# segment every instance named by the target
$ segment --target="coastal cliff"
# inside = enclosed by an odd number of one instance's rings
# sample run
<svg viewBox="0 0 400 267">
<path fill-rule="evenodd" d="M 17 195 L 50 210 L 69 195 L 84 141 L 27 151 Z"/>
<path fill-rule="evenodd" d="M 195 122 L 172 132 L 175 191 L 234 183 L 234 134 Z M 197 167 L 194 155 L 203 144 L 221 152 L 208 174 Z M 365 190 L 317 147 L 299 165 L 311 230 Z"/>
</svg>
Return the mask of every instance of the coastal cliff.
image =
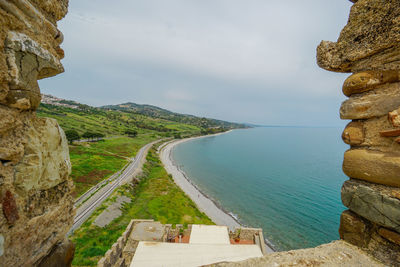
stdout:
<svg viewBox="0 0 400 267">
<path fill-rule="evenodd" d="M 73 184 L 69 177 L 71 167 L 67 142 L 63 131 L 55 119 L 37 118 L 35 111 L 40 104 L 41 96 L 37 80 L 53 76 L 65 71 L 59 61 L 65 56 L 60 46 L 63 40 L 63 35 L 57 28 L 57 22 L 67 14 L 68 0 L 10 0 L 6 1 L 0 0 L 0 207 L 2 211 L 0 215 L 0 266 L 67 266 L 73 258 L 74 247 L 65 237 L 72 224 L 74 215 L 72 194 Z"/>
</svg>

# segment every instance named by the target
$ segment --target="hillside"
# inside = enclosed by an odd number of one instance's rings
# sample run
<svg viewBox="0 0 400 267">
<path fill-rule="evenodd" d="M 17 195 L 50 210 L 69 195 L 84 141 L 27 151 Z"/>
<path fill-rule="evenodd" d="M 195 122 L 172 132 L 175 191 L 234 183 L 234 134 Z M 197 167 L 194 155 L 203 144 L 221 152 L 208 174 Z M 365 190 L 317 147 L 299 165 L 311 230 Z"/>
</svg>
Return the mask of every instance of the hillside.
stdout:
<svg viewBox="0 0 400 267">
<path fill-rule="evenodd" d="M 75 130 L 80 134 L 88 131 L 104 133 L 106 136 L 123 135 L 128 130 L 134 130 L 141 134 L 145 133 L 168 137 L 178 134 L 184 136 L 211 133 L 223 131 L 236 128 L 245 128 L 245 125 L 218 120 L 198 117 L 189 115 L 175 113 L 161 108 L 149 105 L 141 105 L 133 103 L 129 103 L 117 105 L 112 105 L 100 107 L 93 107 L 73 101 L 58 98 L 48 95 L 43 95 L 42 103 L 37 110 L 38 116 L 56 118 L 64 130 Z"/>
<path fill-rule="evenodd" d="M 139 114 L 151 117 L 188 124 L 193 125 L 204 128 L 208 128 L 219 127 L 230 129 L 237 128 L 243 128 L 246 126 L 244 124 L 240 124 L 219 120 L 201 117 L 197 117 L 192 115 L 182 114 L 177 113 L 151 105 L 145 105 L 128 102 L 129 103 L 125 103 L 117 105 L 107 105 L 100 108 L 112 111 L 110 110 L 116 110 L 134 114 Z"/>
<path fill-rule="evenodd" d="M 128 158 L 134 157 L 139 149 L 145 144 L 161 138 L 170 137 L 178 138 L 219 132 L 234 128 L 239 128 L 244 126 L 227 122 L 174 113 L 154 106 L 144 105 L 139 105 L 132 103 L 98 108 L 59 98 L 48 95 L 43 95 L 41 104 L 37 111 L 39 117 L 50 117 L 57 120 L 66 133 L 74 129 L 78 135 L 77 139 L 86 140 L 85 133 L 96 133 L 106 137 L 100 142 L 75 142 L 70 144 L 69 149 L 72 166 L 71 176 L 75 185 L 74 197 L 78 197 L 100 181 L 109 177 L 128 163 Z M 133 136 L 128 134 L 129 131 L 137 133 Z"/>
</svg>

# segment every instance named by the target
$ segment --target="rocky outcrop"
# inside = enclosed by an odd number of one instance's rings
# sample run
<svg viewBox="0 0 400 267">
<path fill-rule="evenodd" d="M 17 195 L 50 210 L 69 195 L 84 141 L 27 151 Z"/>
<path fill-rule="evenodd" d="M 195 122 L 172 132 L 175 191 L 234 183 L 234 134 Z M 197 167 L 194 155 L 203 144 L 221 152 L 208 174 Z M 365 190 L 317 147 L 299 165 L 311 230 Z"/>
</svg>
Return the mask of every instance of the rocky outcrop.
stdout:
<svg viewBox="0 0 400 267">
<path fill-rule="evenodd" d="M 55 120 L 36 117 L 35 111 L 40 103 L 41 97 L 38 80 L 56 75 L 64 71 L 61 61 L 65 52 L 59 47 L 63 40 L 63 35 L 57 28 L 56 22 L 66 15 L 69 0 L 48 0 L 44 1 L 34 0 L 0 0 L 0 210 L 0 266 L 69 266 L 73 256 L 74 247 L 65 237 L 72 224 L 74 214 L 72 197 L 73 183 L 69 178 L 70 166 L 68 147 L 64 133 Z"/>
<path fill-rule="evenodd" d="M 359 0 L 352 6 L 348 22 L 342 31 L 337 42 L 323 41 L 319 46 L 317 52 L 317 61 L 320 67 L 332 71 L 357 73 L 372 70 L 400 70 L 400 11 L 398 8 L 399 2 L 396 0 Z"/>
<path fill-rule="evenodd" d="M 343 172 L 351 178 L 345 182 L 342 188 L 342 198 L 343 204 L 350 209 L 342 213 L 339 232 L 342 239 L 363 249 L 387 265 L 400 266 L 400 119 L 400 9 L 400 2 L 396 0 L 357 0 L 352 7 L 348 23 L 342 31 L 337 42 L 322 41 L 317 50 L 317 61 L 320 66 L 330 71 L 354 73 L 344 83 L 342 90 L 345 95 L 349 97 L 342 105 L 340 109 L 340 118 L 352 120 L 344 130 L 342 136 L 345 143 L 352 147 L 344 153 Z"/>
<path fill-rule="evenodd" d="M 303 249 L 284 252 L 280 252 L 269 254 L 261 258 L 255 258 L 240 262 L 229 262 L 209 265 L 207 266 L 232 267 L 245 267 L 249 266 L 256 267 L 279 267 L 294 266 L 298 267 L 323 266 L 329 267 L 336 266 L 356 266 L 360 267 L 369 266 L 381 266 L 385 266 L 378 262 L 372 257 L 368 255 L 360 249 L 343 241 L 336 241 L 331 243 L 322 245 L 315 248 Z"/>
</svg>

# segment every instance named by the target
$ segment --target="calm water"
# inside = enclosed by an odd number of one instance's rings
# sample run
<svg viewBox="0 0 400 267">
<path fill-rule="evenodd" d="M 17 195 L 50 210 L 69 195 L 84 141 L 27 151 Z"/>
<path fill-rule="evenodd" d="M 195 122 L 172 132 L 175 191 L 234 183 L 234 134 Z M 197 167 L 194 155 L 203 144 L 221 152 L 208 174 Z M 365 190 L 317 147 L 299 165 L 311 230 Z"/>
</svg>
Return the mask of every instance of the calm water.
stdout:
<svg viewBox="0 0 400 267">
<path fill-rule="evenodd" d="M 199 139 L 184 143 L 175 148 L 172 155 L 174 159 L 198 187 L 217 202 L 226 210 L 237 215 L 241 223 L 254 227 L 262 227 L 266 238 L 279 250 L 284 250 L 311 247 L 337 239 L 340 213 L 345 209 L 340 200 L 340 188 L 346 178 L 341 170 L 343 154 L 347 147 L 340 139 L 342 128 L 291 128 L 271 127 L 242 130 L 236 130 L 230 133 L 218 136 Z"/>
</svg>

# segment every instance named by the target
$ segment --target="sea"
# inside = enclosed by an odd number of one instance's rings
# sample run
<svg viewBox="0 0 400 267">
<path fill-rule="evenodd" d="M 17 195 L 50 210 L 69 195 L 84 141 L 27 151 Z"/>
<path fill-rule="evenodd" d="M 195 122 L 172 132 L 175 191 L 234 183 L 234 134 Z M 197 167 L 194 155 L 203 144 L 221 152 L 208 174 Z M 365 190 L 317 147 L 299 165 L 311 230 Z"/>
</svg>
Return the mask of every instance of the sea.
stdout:
<svg viewBox="0 0 400 267">
<path fill-rule="evenodd" d="M 345 208 L 341 203 L 340 192 L 341 187 L 346 178 L 341 169 L 343 155 L 348 146 L 343 143 L 340 137 L 343 128 L 279 127 L 257 127 L 257 128 L 234 130 L 225 134 L 192 140 L 178 145 L 172 150 L 172 158 L 189 179 L 205 194 L 245 226 L 263 228 L 264 236 L 276 251 L 281 251 L 312 247 L 339 239 L 338 231 L 340 215 Z"/>
</svg>

